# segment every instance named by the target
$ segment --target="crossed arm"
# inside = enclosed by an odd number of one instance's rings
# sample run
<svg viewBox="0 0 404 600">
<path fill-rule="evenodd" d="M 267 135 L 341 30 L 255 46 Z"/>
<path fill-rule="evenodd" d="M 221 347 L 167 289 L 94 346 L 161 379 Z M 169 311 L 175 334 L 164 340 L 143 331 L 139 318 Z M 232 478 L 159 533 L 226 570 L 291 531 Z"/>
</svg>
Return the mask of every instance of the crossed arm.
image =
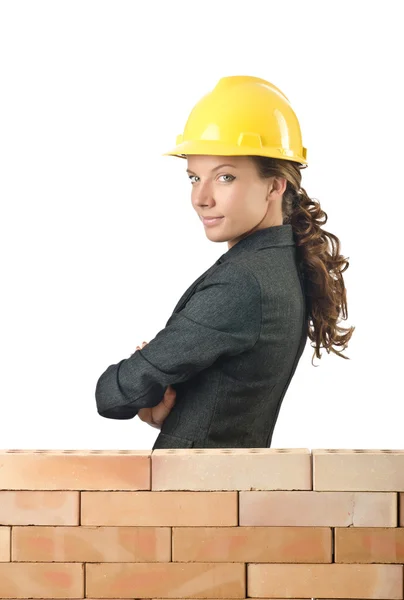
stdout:
<svg viewBox="0 0 404 600">
<path fill-rule="evenodd" d="M 140 409 L 156 407 L 161 402 L 168 386 L 188 380 L 200 371 L 209 367 L 220 357 L 237 355 L 252 348 L 258 339 L 261 327 L 261 291 L 257 278 L 246 268 L 233 262 L 225 262 L 209 276 L 201 282 L 182 310 L 172 314 L 164 328 L 144 347 L 127 358 L 109 366 L 97 381 L 95 395 L 98 414 L 106 418 L 119 419 L 130 419 L 137 415 Z"/>
</svg>

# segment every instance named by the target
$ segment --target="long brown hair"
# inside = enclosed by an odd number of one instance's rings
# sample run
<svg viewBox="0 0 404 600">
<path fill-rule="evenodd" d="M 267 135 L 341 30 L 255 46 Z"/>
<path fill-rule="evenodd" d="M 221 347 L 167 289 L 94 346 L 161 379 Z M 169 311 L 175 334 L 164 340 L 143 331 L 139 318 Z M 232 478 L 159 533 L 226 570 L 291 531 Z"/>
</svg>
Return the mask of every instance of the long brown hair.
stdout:
<svg viewBox="0 0 404 600">
<path fill-rule="evenodd" d="M 256 166 L 259 176 L 264 179 L 273 176 L 285 177 L 287 183 L 282 202 L 283 225 L 289 222 L 292 226 L 297 252 L 298 265 L 303 277 L 306 301 L 309 315 L 307 334 L 311 341 L 315 342 L 312 363 L 315 356 L 321 359 L 320 347 L 324 347 L 328 354 L 332 352 L 345 359 L 350 359 L 341 352 L 346 349 L 355 327 L 344 328 L 337 324 L 341 314 L 345 320 L 348 316 L 346 290 L 342 273 L 349 267 L 349 262 L 340 252 L 340 240 L 333 234 L 321 228 L 328 220 L 327 213 L 322 209 L 318 200 L 309 197 L 304 188 L 301 187 L 301 165 L 297 162 L 260 156 L 250 156 Z M 340 352 L 332 346 L 342 347 Z"/>
</svg>

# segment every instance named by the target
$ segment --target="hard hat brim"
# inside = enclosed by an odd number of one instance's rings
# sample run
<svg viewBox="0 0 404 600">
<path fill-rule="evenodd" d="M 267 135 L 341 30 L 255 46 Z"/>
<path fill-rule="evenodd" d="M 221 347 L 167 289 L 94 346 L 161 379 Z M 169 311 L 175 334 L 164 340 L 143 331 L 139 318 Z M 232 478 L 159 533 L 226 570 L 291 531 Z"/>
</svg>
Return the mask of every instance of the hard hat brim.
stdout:
<svg viewBox="0 0 404 600">
<path fill-rule="evenodd" d="M 228 144 L 215 140 L 198 140 L 196 141 L 186 141 L 179 144 L 167 152 L 163 153 L 162 156 L 175 156 L 180 158 L 184 158 L 188 155 L 242 156 L 252 155 L 255 156 L 263 156 L 301 163 L 303 167 L 308 167 L 307 161 L 302 154 L 295 154 L 292 150 L 288 151 L 282 148 L 268 147 L 255 147 L 246 145 L 238 146 Z"/>
</svg>

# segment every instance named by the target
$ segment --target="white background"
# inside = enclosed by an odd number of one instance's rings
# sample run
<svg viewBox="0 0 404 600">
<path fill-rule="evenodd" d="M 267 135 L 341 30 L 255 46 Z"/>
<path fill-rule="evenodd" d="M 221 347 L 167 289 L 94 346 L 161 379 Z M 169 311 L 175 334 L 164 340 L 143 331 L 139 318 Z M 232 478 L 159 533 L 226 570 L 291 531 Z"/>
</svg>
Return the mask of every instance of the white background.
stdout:
<svg viewBox="0 0 404 600">
<path fill-rule="evenodd" d="M 322 350 L 322 359 L 311 362 L 313 350 L 309 341 L 284 400 L 272 439 L 272 448 L 404 448 L 402 251 L 403 197 L 402 170 L 403 133 L 403 40 L 400 2 L 249 2 L 37 1 L 0 2 L 0 83 L 1 315 L 0 448 L 5 449 L 150 449 L 159 432 L 136 418 L 126 421 L 104 419 L 97 414 L 94 393 L 97 379 L 108 366 L 128 357 L 143 340 L 149 341 L 163 328 L 183 291 L 227 249 L 227 243 L 210 243 L 190 201 L 191 184 L 186 174 L 186 160 L 161 155 L 173 147 L 194 104 L 226 75 L 254 75 L 271 81 L 287 95 L 300 121 L 309 166 L 303 173 L 302 185 L 329 215 L 325 229 L 337 235 L 350 265 L 344 275 L 348 301 L 348 318 L 341 326 L 357 326 L 344 359 Z"/>
</svg>

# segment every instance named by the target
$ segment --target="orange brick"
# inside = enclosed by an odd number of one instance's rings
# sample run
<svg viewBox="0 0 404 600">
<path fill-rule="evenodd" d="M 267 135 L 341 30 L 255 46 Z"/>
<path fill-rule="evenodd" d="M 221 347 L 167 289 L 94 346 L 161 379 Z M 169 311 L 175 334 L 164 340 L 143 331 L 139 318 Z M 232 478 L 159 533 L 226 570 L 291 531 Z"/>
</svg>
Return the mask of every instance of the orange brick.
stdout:
<svg viewBox="0 0 404 600">
<path fill-rule="evenodd" d="M 165 598 L 240 598 L 245 599 L 245 564 L 225 563 L 220 564 L 208 563 L 184 563 L 146 564 L 111 563 L 109 564 L 86 564 L 86 596 L 90 598 L 98 597 L 103 598 L 154 598 L 158 596 Z"/>
<path fill-rule="evenodd" d="M 335 562 L 342 563 L 404 563 L 404 528 L 336 528 L 335 533 Z"/>
<path fill-rule="evenodd" d="M 247 597 L 288 598 L 323 598 L 332 599 L 336 598 L 401 600 L 403 596 L 403 565 L 351 565 L 335 564 L 323 565 L 313 564 L 309 565 L 265 564 L 248 564 L 247 569 Z"/>
<path fill-rule="evenodd" d="M 56 564 L 40 563 L 0 563 L 0 598 L 50 598 L 57 599 L 84 598 L 84 572 L 83 565 L 79 564 L 66 564 L 60 563 Z"/>
<path fill-rule="evenodd" d="M 81 503 L 81 525 L 114 526 L 177 526 L 232 526 L 237 525 L 238 502 L 237 492 L 83 492 Z"/>
<path fill-rule="evenodd" d="M 310 562 L 323 563 L 332 561 L 332 533 L 330 528 L 288 527 L 190 527 L 186 528 L 173 528 L 173 561 L 191 562 L 195 561 L 218 562 Z"/>
<path fill-rule="evenodd" d="M 144 450 L 124 450 L 120 451 L 106 450 L 10 450 L 0 452 L 0 488 L 10 490 L 131 490 L 150 489 L 150 451 Z"/>
<path fill-rule="evenodd" d="M 313 489 L 319 491 L 326 490 L 333 491 L 337 490 L 348 491 L 404 491 L 404 450 L 388 450 L 366 449 L 362 450 L 334 449 L 313 449 L 312 453 L 313 457 Z"/>
<path fill-rule="evenodd" d="M 73 491 L 66 492 L 58 491 L 0 491 L 0 522 L 4 524 L 13 525 L 79 525 L 79 491 Z"/>
<path fill-rule="evenodd" d="M 302 526 L 350 526 L 395 527 L 397 523 L 397 498 L 395 493 L 361 492 L 329 492 L 307 491 L 263 491 L 245 492 L 241 491 L 239 495 L 239 524 L 245 526 L 289 526 L 293 525 Z"/>
<path fill-rule="evenodd" d="M 0 562 L 6 562 L 10 561 L 11 534 L 11 527 L 4 527 L 0 526 Z"/>
<path fill-rule="evenodd" d="M 67 562 L 138 562 L 171 561 L 171 528 L 167 527 L 13 527 L 12 536 L 12 561 Z"/>
<path fill-rule="evenodd" d="M 309 449 L 237 448 L 233 449 L 160 449 L 152 452 L 152 490 L 253 490 L 257 489 L 268 490 L 276 489 L 289 490 L 295 489 L 312 490 L 311 461 L 311 455 Z"/>
</svg>

